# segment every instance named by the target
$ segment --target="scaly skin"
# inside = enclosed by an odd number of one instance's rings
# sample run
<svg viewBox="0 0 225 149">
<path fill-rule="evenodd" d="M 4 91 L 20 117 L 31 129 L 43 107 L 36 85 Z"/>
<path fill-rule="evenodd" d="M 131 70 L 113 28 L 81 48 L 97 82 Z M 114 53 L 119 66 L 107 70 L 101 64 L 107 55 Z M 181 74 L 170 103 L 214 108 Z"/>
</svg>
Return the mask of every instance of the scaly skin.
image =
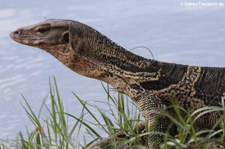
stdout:
<svg viewBox="0 0 225 149">
<path fill-rule="evenodd" d="M 104 81 L 110 84 L 118 90 L 132 98 L 137 104 L 144 115 L 151 123 L 156 119 L 156 117 L 161 110 L 175 102 L 185 109 L 190 109 L 194 110 L 206 106 L 216 106 L 220 105 L 222 97 L 225 97 L 225 68 L 214 68 L 183 65 L 161 62 L 144 58 L 134 54 L 126 50 L 109 39 L 94 29 L 86 25 L 76 21 L 68 20 L 50 19 L 43 22 L 16 30 L 10 34 L 12 39 L 22 44 L 40 48 L 54 56 L 57 59 L 72 70 L 82 75 Z M 212 113 L 200 118 L 196 123 L 197 126 L 201 128 L 210 128 L 213 126 L 220 115 L 220 113 Z M 153 130 L 158 131 L 165 132 L 168 125 L 167 119 L 161 118 L 156 125 Z M 150 136 L 149 148 L 157 148 L 162 140 L 162 136 Z"/>
</svg>

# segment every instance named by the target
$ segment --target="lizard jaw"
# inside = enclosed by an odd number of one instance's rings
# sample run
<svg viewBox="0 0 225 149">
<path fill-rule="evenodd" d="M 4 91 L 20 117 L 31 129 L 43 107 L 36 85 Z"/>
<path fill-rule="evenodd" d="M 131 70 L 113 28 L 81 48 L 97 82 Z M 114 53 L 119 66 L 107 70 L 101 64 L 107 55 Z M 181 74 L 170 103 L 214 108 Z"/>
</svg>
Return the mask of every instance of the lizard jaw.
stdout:
<svg viewBox="0 0 225 149">
<path fill-rule="evenodd" d="M 14 31 L 9 34 L 12 39 L 17 42 L 23 44 L 31 46 L 35 46 L 41 44 L 42 41 L 40 40 L 34 39 L 33 37 L 33 39 L 29 36 L 19 34 L 21 33 L 21 29 L 17 29 L 19 30 Z"/>
</svg>

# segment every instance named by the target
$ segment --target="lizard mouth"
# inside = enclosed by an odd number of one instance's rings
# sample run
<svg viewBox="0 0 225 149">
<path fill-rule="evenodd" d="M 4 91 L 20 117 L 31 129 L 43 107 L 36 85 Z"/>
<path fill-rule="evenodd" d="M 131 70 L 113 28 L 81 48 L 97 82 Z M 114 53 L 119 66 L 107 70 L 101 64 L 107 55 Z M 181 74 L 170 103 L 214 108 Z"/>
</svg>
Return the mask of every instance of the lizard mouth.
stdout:
<svg viewBox="0 0 225 149">
<path fill-rule="evenodd" d="M 12 32 L 9 34 L 12 39 L 17 42 L 21 43 L 26 40 L 29 41 L 24 37 L 23 39 L 22 36 L 18 35 L 17 32 L 18 31 L 13 31 L 15 32 Z"/>
<path fill-rule="evenodd" d="M 32 46 L 37 45 L 41 43 L 41 40 L 37 40 L 36 38 L 32 37 L 29 35 L 23 35 L 19 32 L 22 32 L 19 30 L 15 30 L 17 31 L 14 31 L 9 34 L 12 39 L 17 42 L 20 43 L 27 45 L 28 45 Z"/>
</svg>

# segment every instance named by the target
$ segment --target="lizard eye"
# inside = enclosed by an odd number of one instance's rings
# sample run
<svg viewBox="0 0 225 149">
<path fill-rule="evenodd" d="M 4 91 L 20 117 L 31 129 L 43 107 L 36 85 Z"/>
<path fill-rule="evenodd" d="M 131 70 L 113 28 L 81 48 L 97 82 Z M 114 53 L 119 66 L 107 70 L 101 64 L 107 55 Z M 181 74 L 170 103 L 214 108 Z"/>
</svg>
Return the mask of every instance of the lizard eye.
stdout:
<svg viewBox="0 0 225 149">
<path fill-rule="evenodd" d="M 36 27 L 36 32 L 42 34 L 48 32 L 50 29 L 50 27 L 38 27 L 37 29 Z"/>
<path fill-rule="evenodd" d="M 37 29 L 37 32 L 41 33 L 45 33 L 45 32 L 49 31 L 50 28 L 41 28 Z"/>
<path fill-rule="evenodd" d="M 43 33 L 49 30 L 46 28 L 39 28 L 37 31 L 41 33 Z"/>
</svg>

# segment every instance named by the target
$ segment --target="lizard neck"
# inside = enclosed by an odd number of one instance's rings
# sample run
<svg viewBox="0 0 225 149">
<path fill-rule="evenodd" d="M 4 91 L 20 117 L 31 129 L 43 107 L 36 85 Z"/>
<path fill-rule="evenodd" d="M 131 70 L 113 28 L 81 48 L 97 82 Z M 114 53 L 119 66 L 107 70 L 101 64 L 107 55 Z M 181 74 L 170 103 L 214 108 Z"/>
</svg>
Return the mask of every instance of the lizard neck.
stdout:
<svg viewBox="0 0 225 149">
<path fill-rule="evenodd" d="M 134 54 L 126 50 L 122 47 L 112 42 L 111 43 L 110 45 L 104 44 L 99 44 L 96 49 L 93 53 L 89 52 L 87 57 L 90 62 L 97 64 L 105 73 L 106 71 L 105 75 L 101 75 L 101 78 L 95 78 L 101 80 L 110 84 L 118 90 L 126 94 L 132 98 L 137 96 L 142 93 L 145 89 L 141 85 L 142 82 L 156 81 L 160 79 L 162 69 L 160 66 L 158 61 L 150 60 Z M 93 48 L 93 45 L 88 46 Z"/>
<path fill-rule="evenodd" d="M 126 50 L 122 47 L 117 45 L 118 44 L 112 43 L 115 45 L 111 46 L 100 45 L 97 47 L 101 50 L 91 54 L 95 57 L 94 61 L 98 62 L 98 64 L 107 74 L 99 79 L 106 82 L 110 84 L 120 91 L 126 94 L 132 98 L 134 98 L 138 96 L 147 90 L 150 91 L 157 91 L 167 87 L 171 85 L 171 84 L 175 84 L 179 83 L 182 79 L 187 70 L 188 65 L 177 65 L 179 64 L 161 62 L 154 60 L 144 58 L 140 56 L 134 54 Z"/>
</svg>

